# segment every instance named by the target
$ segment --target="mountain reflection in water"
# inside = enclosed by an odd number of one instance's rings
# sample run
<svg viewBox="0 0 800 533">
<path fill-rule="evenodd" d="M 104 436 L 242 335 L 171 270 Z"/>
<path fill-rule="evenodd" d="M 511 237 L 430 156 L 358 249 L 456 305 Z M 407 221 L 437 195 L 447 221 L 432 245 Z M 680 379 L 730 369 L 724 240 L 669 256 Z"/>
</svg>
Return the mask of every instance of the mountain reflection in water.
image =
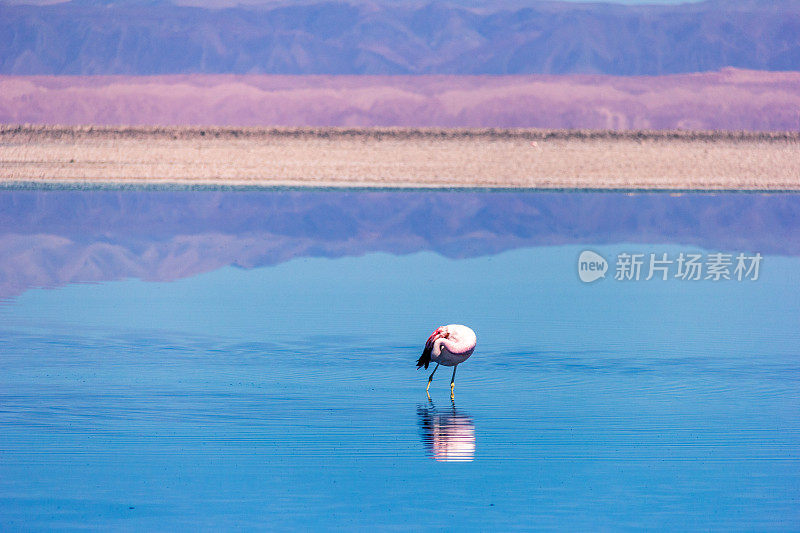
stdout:
<svg viewBox="0 0 800 533">
<path fill-rule="evenodd" d="M 450 408 L 438 410 L 432 402 L 425 406 L 419 406 L 417 410 L 423 443 L 428 455 L 439 462 L 470 462 L 474 460 L 476 448 L 475 426 L 473 420 L 465 414 L 457 410 L 453 402 Z"/>
<path fill-rule="evenodd" d="M 398 254 L 432 251 L 451 258 L 477 257 L 523 247 L 566 244 L 665 243 L 783 255 L 800 255 L 800 194 L 707 194 L 619 193 L 443 191 L 332 191 L 261 190 L 257 191 L 61 190 L 8 190 L 0 190 L 0 298 L 12 298 L 31 288 L 135 278 L 153 281 L 171 281 L 228 266 L 247 268 L 278 264 L 298 257 L 343 257 L 375 252 Z"/>
</svg>

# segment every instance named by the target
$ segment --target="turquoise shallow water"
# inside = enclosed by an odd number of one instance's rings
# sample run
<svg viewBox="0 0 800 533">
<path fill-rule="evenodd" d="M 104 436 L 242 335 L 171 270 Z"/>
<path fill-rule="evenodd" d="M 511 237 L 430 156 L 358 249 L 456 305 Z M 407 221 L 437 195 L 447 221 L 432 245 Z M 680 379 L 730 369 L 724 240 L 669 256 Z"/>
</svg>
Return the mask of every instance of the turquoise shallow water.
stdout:
<svg viewBox="0 0 800 533">
<path fill-rule="evenodd" d="M 800 519 L 800 333 L 800 197 L 789 195 L 662 195 L 505 193 L 297 192 L 1 191 L 0 225 L 0 445 L 0 524 L 7 530 L 67 528 L 162 529 L 231 528 L 306 529 L 437 528 L 795 530 Z M 615 260 L 621 253 L 668 253 L 762 253 L 759 279 L 729 280 L 614 280 Z M 449 369 L 439 369 L 428 401 L 424 390 L 427 374 L 413 365 L 433 328 L 451 321 L 469 324 L 478 334 L 478 350 L 457 372 L 455 402 L 449 399 Z M 607 278 L 583 284 L 578 277 L 578 256 L 589 248 L 609 261 Z"/>
</svg>

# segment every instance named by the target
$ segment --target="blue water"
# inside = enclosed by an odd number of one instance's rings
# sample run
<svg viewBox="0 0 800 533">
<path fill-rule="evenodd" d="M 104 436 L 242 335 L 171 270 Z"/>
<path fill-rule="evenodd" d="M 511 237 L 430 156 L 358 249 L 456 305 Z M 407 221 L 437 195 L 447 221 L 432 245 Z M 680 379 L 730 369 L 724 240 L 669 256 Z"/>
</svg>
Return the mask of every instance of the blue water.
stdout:
<svg viewBox="0 0 800 533">
<path fill-rule="evenodd" d="M 704 195 L 473 192 L 125 191 L 24 191 L 0 190 L 0 443 L 0 526 L 5 530 L 94 528 L 179 530 L 210 529 L 541 529 L 798 530 L 800 516 L 800 195 Z M 762 253 L 758 280 L 614 280 L 615 257 L 623 253 Z M 448 368 L 438 370 L 427 400 L 425 371 L 414 367 L 425 340 L 437 325 L 465 323 L 478 333 L 478 350 L 459 370 L 451 403 Z M 611 263 L 605 279 L 583 284 L 578 277 L 578 255 L 589 248 Z"/>
</svg>

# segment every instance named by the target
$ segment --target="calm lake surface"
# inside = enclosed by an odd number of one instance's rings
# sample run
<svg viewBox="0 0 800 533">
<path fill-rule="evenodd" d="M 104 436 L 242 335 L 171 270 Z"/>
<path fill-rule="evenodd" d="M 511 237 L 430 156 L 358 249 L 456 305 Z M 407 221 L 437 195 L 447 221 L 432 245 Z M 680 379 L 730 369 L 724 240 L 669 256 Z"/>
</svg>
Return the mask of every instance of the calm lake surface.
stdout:
<svg viewBox="0 0 800 533">
<path fill-rule="evenodd" d="M 3 190 L 0 198 L 0 530 L 84 528 L 183 530 L 232 528 L 307 529 L 419 528 L 616 530 L 621 529 L 798 530 L 800 516 L 800 196 L 780 194 L 628 194 L 519 192 L 40 190 Z M 440 369 L 426 398 L 426 371 L 414 368 L 426 339 L 438 325 L 465 323 L 478 333 L 475 355 L 458 368 L 454 403 L 449 396 L 450 369 Z M 587 250 L 608 263 L 603 278 L 582 282 L 578 259 Z M 698 279 L 680 277 L 690 255 L 702 266 Z M 639 278 L 624 266 L 630 257 L 641 261 Z"/>
</svg>

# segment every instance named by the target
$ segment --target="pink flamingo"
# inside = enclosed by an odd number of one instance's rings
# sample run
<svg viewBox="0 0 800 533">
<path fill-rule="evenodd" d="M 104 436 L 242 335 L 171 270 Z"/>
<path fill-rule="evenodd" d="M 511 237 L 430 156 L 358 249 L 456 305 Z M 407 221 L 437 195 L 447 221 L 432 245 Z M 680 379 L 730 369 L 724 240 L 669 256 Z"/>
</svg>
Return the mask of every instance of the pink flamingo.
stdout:
<svg viewBox="0 0 800 533">
<path fill-rule="evenodd" d="M 463 362 L 471 356 L 476 346 L 476 334 L 472 329 L 464 325 L 450 324 L 436 329 L 427 340 L 424 350 L 417 362 L 417 368 L 424 366 L 426 370 L 431 362 L 437 363 L 428 380 L 426 391 L 430 399 L 429 388 L 435 373 L 440 364 L 453 367 L 453 372 L 451 380 L 451 399 L 454 399 L 454 382 L 457 365 Z"/>
</svg>

